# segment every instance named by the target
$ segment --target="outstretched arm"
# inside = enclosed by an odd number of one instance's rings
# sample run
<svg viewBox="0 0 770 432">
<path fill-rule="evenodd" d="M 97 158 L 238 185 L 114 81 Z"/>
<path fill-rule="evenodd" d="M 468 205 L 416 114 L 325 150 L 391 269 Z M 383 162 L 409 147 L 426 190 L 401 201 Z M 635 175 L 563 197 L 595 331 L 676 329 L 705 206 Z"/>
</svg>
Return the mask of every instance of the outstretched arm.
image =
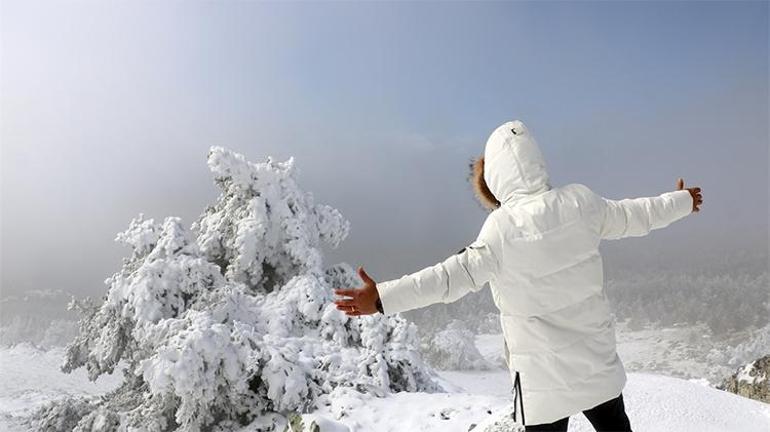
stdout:
<svg viewBox="0 0 770 432">
<path fill-rule="evenodd" d="M 618 239 L 631 236 L 644 236 L 654 229 L 662 228 L 694 212 L 698 212 L 703 201 L 700 187 L 684 189 L 684 180 L 680 178 L 677 183 L 677 191 L 663 193 L 659 196 L 617 200 L 602 198 L 604 219 L 601 229 L 601 238 L 606 239 Z"/>
<path fill-rule="evenodd" d="M 448 303 L 455 301 L 470 292 L 479 290 L 493 277 L 498 265 L 498 260 L 489 245 L 478 239 L 467 247 L 437 264 L 393 280 L 377 283 L 366 274 L 363 268 L 359 268 L 359 274 L 365 283 L 357 289 L 335 289 L 335 294 L 352 297 L 350 299 L 334 300 L 338 308 L 350 316 L 371 314 L 377 311 L 375 304 L 378 298 L 381 302 L 383 313 L 392 314 L 422 307 L 441 302 Z"/>
<path fill-rule="evenodd" d="M 436 303 L 452 303 L 470 292 L 480 290 L 492 277 L 498 264 L 490 246 L 481 241 L 476 241 L 459 252 L 434 265 L 411 274 L 405 275 L 398 279 L 384 282 L 378 285 L 378 290 L 382 303 L 384 313 L 388 314 L 397 313 L 430 305 Z"/>
</svg>

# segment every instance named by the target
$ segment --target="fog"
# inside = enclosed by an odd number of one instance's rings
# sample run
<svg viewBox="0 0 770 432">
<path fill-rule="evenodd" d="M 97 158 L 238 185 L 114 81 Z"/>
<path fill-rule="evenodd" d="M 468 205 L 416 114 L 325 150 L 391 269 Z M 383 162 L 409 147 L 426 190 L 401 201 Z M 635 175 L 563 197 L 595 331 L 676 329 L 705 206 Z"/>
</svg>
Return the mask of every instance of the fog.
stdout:
<svg viewBox="0 0 770 432">
<path fill-rule="evenodd" d="M 32 290 L 60 289 L 80 295 L 102 295 L 105 279 L 120 268 L 121 258 L 131 252 L 113 240 L 139 212 L 157 220 L 174 214 L 190 224 L 219 195 L 205 164 L 208 147 L 221 144 L 254 160 L 295 158 L 301 184 L 321 202 L 338 208 L 352 223 L 350 235 L 337 250 L 327 250 L 326 261 L 363 265 L 376 280 L 390 279 L 435 263 L 473 241 L 486 215 L 469 188 L 467 163 L 482 152 L 487 135 L 501 122 L 522 119 L 540 143 L 554 187 L 579 181 L 608 198 L 650 196 L 674 189 L 677 177 L 703 189 L 703 211 L 647 237 L 607 244 L 608 263 L 626 266 L 670 263 L 704 269 L 733 253 L 747 253 L 767 262 L 768 237 L 768 6 L 767 2 L 575 3 L 388 3 L 60 2 L 4 1 L 2 5 L 0 85 L 1 201 L 1 296 L 21 295 Z"/>
</svg>

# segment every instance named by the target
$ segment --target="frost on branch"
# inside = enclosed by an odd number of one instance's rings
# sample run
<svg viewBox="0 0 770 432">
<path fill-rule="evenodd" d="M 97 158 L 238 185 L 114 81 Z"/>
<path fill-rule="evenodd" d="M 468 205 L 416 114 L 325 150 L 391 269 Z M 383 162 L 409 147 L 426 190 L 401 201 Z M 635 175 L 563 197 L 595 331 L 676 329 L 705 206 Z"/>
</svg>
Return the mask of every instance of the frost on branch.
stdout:
<svg viewBox="0 0 770 432">
<path fill-rule="evenodd" d="M 464 322 L 456 319 L 447 324 L 447 328 L 430 337 L 424 346 L 425 360 L 433 367 L 446 370 L 490 370 L 497 367 L 482 356 L 475 344 L 475 336 L 466 326 Z"/>
<path fill-rule="evenodd" d="M 141 214 L 115 239 L 133 249 L 119 271 L 104 281 L 108 288 L 100 306 L 89 300 L 70 303 L 81 315 L 79 336 L 68 347 L 63 372 L 85 367 L 91 380 L 125 365 L 123 385 L 98 401 L 56 402 L 37 412 L 38 429 L 58 430 L 50 420 L 57 413 L 74 413 L 78 415 L 59 424 L 76 424 L 74 431 L 104 431 L 123 430 L 168 431 L 228 430 L 248 424 L 254 431 L 280 431 L 291 414 L 310 412 L 337 387 L 383 395 L 391 391 L 441 391 L 433 372 L 419 357 L 416 328 L 398 316 L 374 315 L 352 318 L 335 309 L 332 288 L 357 286 L 361 282 L 351 267 L 345 263 L 324 267 L 320 243 L 336 248 L 349 232 L 349 222 L 334 208 L 314 202 L 313 196 L 296 186 L 294 161 L 251 163 L 241 155 L 220 147 L 211 147 L 207 163 L 222 193 L 187 230 L 178 217 L 167 217 L 160 223 Z"/>
</svg>

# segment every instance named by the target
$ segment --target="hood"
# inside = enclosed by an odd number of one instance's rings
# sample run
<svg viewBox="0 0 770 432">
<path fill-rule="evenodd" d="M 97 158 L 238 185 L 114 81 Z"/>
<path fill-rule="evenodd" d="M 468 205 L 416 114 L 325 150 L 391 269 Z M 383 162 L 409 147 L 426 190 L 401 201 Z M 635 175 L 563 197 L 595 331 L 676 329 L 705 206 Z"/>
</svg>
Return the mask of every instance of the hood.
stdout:
<svg viewBox="0 0 770 432">
<path fill-rule="evenodd" d="M 486 143 L 484 154 L 484 179 L 489 189 L 502 204 L 521 198 L 535 195 L 548 191 L 551 187 L 544 159 L 536 141 L 525 124 L 519 120 L 513 120 L 503 124 L 493 131 Z"/>
</svg>

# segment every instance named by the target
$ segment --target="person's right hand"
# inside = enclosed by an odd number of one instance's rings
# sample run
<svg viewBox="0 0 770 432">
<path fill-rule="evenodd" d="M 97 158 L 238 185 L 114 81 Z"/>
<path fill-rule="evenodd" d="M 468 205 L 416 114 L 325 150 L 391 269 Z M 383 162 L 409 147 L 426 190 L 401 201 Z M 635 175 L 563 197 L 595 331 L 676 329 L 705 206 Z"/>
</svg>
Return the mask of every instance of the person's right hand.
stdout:
<svg viewBox="0 0 770 432">
<path fill-rule="evenodd" d="M 693 207 L 692 212 L 699 212 L 700 210 L 699 206 L 701 205 L 703 201 L 701 193 L 701 188 L 699 187 L 686 188 L 690 193 L 693 200 Z M 677 190 L 681 190 L 685 189 L 684 186 L 684 180 L 680 177 L 677 182 Z"/>
<path fill-rule="evenodd" d="M 334 293 L 341 296 L 346 296 L 351 298 L 339 299 L 335 299 L 334 302 L 338 310 L 345 312 L 349 316 L 369 315 L 377 313 L 376 301 L 379 297 L 379 293 L 376 286 L 376 282 L 366 273 L 361 265 L 358 269 L 358 274 L 364 284 L 357 288 L 345 289 L 335 288 Z"/>
</svg>

